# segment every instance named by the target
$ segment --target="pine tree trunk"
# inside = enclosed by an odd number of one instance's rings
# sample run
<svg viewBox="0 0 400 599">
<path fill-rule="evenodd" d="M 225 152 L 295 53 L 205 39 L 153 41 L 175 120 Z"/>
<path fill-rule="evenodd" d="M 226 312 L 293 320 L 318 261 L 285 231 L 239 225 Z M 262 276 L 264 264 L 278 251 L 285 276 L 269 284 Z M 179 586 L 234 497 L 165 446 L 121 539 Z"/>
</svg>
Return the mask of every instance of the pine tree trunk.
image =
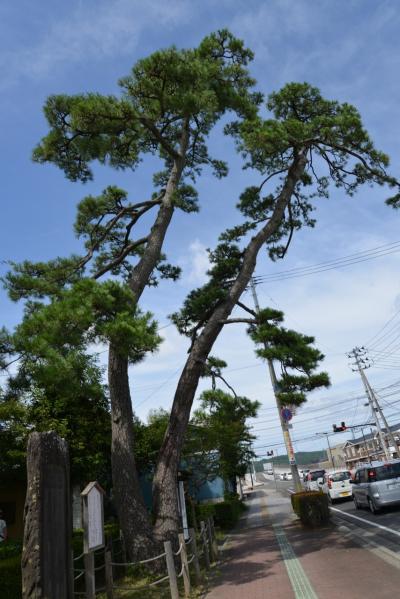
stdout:
<svg viewBox="0 0 400 599">
<path fill-rule="evenodd" d="M 153 510 L 156 517 L 154 529 L 155 536 L 158 540 L 174 537 L 179 530 L 179 521 L 176 491 L 176 479 L 180 458 L 194 397 L 205 362 L 223 326 L 249 282 L 255 268 L 258 252 L 279 227 L 296 185 L 304 170 L 307 161 L 304 154 L 300 153 L 294 160 L 288 172 L 287 179 L 277 200 L 272 216 L 259 232 L 251 239 L 245 251 L 241 268 L 237 278 L 233 284 L 225 301 L 215 309 L 198 338 L 194 341 L 177 386 L 167 430 L 160 451 L 153 481 Z"/>
<path fill-rule="evenodd" d="M 119 354 L 111 343 L 109 350 L 109 357 L 108 372 L 112 417 L 112 448 L 111 452 L 113 487 L 113 493 L 120 523 L 129 557 L 133 561 L 146 558 L 157 553 L 157 546 L 153 537 L 151 521 L 142 496 L 134 456 L 134 443 L 133 416 L 128 376 L 128 360 Z"/>
<path fill-rule="evenodd" d="M 150 519 L 144 504 L 134 457 L 133 412 L 129 387 L 128 364 L 127 358 L 120 354 L 117 347 L 110 343 L 109 352 L 108 373 L 111 402 L 112 434 L 112 453 L 111 458 L 114 498 L 127 549 L 131 560 L 137 560 L 139 547 L 141 559 L 156 554 Z M 160 258 L 163 243 L 174 211 L 173 196 L 181 177 L 188 140 L 187 123 L 182 134 L 181 147 L 182 158 L 174 162 L 166 188 L 163 200 L 150 233 L 144 253 L 132 272 L 128 284 L 138 302 L 149 279 Z"/>
</svg>

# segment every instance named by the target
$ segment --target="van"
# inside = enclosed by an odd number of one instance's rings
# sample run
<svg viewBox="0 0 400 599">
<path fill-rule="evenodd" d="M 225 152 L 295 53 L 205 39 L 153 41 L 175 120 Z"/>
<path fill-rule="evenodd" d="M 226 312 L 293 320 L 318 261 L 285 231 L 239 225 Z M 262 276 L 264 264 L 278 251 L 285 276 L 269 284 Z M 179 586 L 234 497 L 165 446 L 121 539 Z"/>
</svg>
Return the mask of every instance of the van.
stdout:
<svg viewBox="0 0 400 599">
<path fill-rule="evenodd" d="M 308 491 L 319 491 L 323 483 L 323 479 L 326 471 L 323 468 L 318 470 L 312 470 L 308 472 L 305 485 Z"/>
<path fill-rule="evenodd" d="M 378 513 L 383 507 L 400 504 L 400 459 L 387 462 L 372 462 L 361 467 L 357 468 L 352 482 L 353 494 L 353 500 L 356 508 L 359 509 L 364 506 L 369 507 L 370 511 L 374 514 Z"/>
</svg>

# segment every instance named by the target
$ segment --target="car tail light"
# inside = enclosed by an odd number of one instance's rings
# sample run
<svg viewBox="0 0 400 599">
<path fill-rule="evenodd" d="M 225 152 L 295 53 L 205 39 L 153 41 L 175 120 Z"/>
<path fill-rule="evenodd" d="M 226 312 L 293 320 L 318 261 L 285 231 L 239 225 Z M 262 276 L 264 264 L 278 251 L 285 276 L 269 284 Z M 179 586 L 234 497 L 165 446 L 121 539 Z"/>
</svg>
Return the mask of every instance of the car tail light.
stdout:
<svg viewBox="0 0 400 599">
<path fill-rule="evenodd" d="M 332 486 L 332 480 L 330 477 L 328 480 L 328 488 L 330 488 L 331 490 Z"/>
</svg>

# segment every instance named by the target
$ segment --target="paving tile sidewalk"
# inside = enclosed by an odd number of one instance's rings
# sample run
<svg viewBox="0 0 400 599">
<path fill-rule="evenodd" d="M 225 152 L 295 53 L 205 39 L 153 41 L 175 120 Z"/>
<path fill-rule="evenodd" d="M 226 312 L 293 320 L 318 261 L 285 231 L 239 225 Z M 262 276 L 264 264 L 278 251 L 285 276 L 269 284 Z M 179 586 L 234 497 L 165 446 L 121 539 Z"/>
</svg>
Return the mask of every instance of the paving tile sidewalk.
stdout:
<svg viewBox="0 0 400 599">
<path fill-rule="evenodd" d="M 238 530 L 231 536 L 223 553 L 223 560 L 206 599 L 393 599 L 400 596 L 400 569 L 389 564 L 358 544 L 350 537 L 346 537 L 332 526 L 313 531 L 304 530 L 296 520 L 291 510 L 289 498 L 270 489 L 266 490 L 259 488 L 248 499 L 249 509 Z"/>
</svg>

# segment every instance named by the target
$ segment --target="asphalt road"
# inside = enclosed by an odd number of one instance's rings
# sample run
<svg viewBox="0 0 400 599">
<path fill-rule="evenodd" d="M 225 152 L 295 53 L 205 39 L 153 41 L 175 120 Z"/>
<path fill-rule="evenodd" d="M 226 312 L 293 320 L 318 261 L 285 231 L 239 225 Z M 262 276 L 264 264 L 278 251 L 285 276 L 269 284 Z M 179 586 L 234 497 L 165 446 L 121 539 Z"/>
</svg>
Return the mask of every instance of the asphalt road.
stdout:
<svg viewBox="0 0 400 599">
<path fill-rule="evenodd" d="M 384 550 L 391 554 L 395 560 L 400 560 L 400 507 L 387 508 L 375 515 L 370 512 L 367 508 L 358 510 L 354 506 L 353 500 L 346 499 L 336 502 L 331 506 L 332 520 L 335 525 L 346 534 L 352 535 L 365 544 L 375 546 Z M 273 486 L 285 497 L 293 489 L 293 485 L 292 481 L 286 481 L 274 480 L 272 476 L 261 473 L 257 475 L 257 480 L 264 483 L 266 487 Z"/>
</svg>

